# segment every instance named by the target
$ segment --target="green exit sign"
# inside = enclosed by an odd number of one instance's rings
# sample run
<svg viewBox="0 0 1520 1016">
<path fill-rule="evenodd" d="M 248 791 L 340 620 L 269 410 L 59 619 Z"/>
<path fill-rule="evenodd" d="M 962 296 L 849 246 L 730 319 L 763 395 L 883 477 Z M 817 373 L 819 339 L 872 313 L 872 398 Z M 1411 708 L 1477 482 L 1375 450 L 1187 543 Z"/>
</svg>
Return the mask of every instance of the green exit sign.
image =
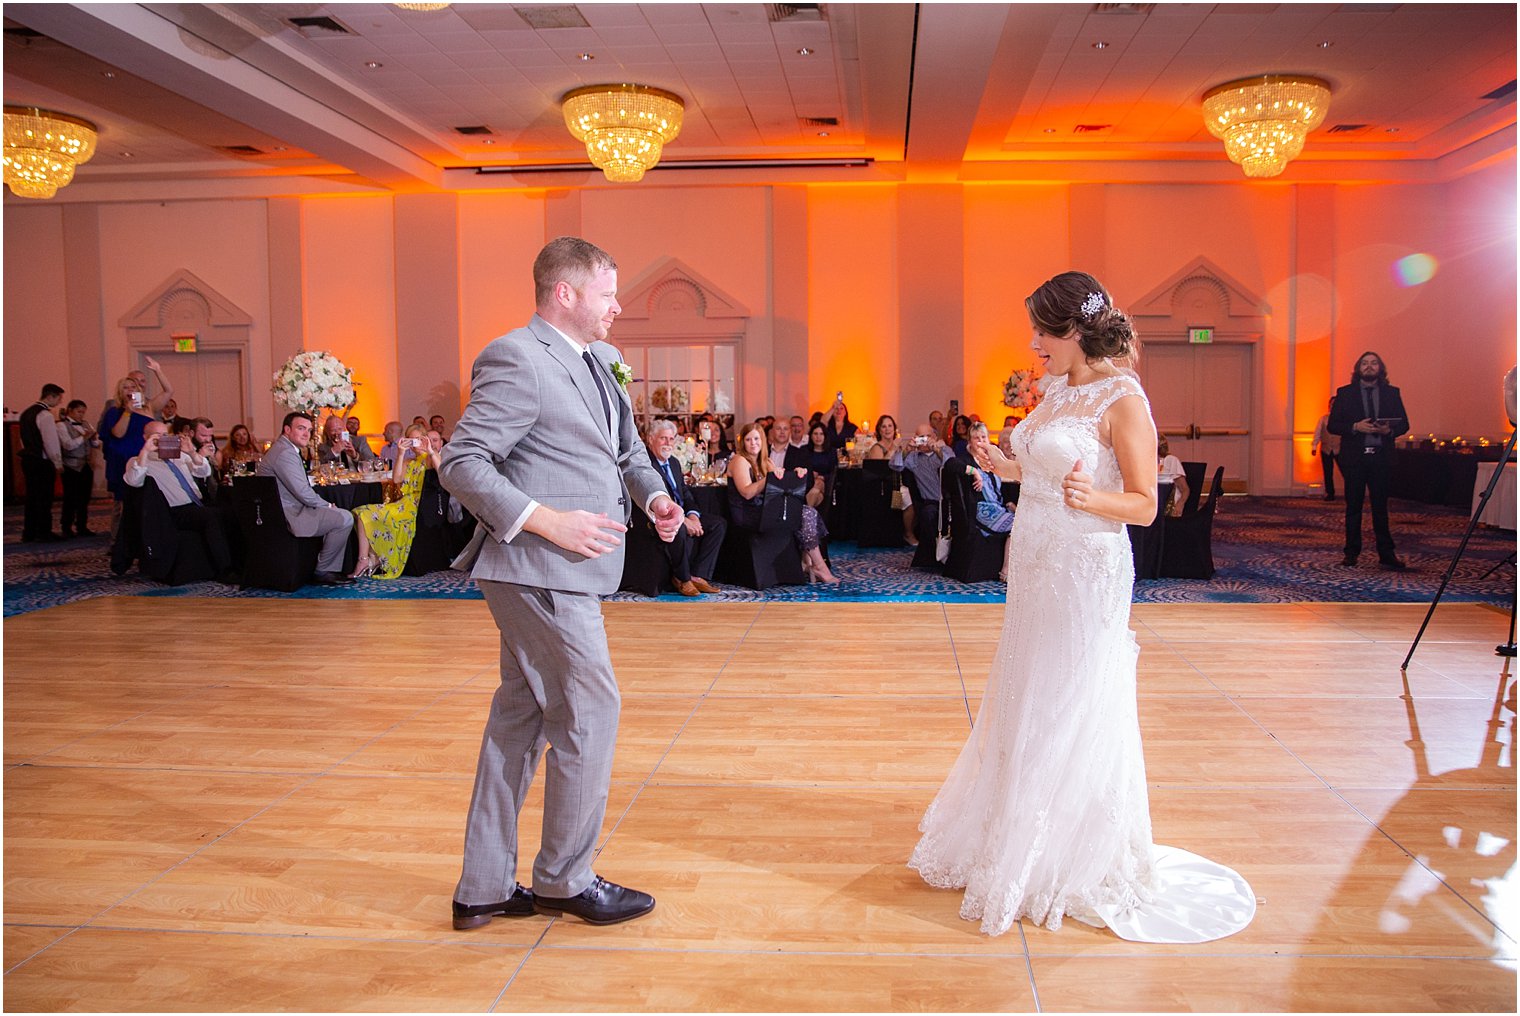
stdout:
<svg viewBox="0 0 1520 1016">
<path fill-rule="evenodd" d="M 196 353 L 196 336 L 190 336 L 186 337 L 176 336 L 173 339 L 175 353 Z"/>
<path fill-rule="evenodd" d="M 1190 343 L 1199 344 L 1205 344 L 1212 343 L 1214 335 L 1212 327 L 1191 327 L 1187 330 Z"/>
</svg>

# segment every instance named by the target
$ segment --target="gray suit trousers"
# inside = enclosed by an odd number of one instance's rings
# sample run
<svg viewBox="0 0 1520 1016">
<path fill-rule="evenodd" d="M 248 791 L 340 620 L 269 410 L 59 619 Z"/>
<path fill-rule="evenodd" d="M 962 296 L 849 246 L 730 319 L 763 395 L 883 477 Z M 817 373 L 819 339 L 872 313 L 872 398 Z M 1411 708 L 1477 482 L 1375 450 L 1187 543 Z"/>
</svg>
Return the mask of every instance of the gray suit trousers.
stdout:
<svg viewBox="0 0 1520 1016">
<path fill-rule="evenodd" d="M 585 890 L 593 881 L 592 862 L 606 807 L 620 707 L 598 596 L 479 579 L 479 584 L 502 636 L 501 677 L 484 731 L 466 832 L 463 871 L 453 899 L 468 906 L 509 900 L 517 880 L 517 820 L 541 756 L 547 751 L 542 847 L 533 867 L 532 889 L 548 897 L 571 897 Z"/>
<path fill-rule="evenodd" d="M 339 572 L 343 569 L 348 540 L 354 524 L 354 517 L 350 512 L 331 511 L 323 513 L 320 517 L 315 534 L 322 537 L 322 544 L 317 563 L 317 570 L 327 572 Z"/>
</svg>

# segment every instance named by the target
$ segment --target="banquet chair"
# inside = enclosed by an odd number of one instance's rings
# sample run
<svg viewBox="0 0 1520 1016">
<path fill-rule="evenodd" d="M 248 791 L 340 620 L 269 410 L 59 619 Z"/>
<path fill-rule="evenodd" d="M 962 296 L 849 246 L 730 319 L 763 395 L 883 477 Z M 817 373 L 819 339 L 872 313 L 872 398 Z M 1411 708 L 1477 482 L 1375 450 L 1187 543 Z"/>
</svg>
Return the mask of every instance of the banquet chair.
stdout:
<svg viewBox="0 0 1520 1016">
<path fill-rule="evenodd" d="M 167 501 L 152 477 L 145 477 L 140 493 L 139 571 L 145 576 L 172 586 L 208 580 L 214 577 L 215 573 L 202 538 L 195 531 L 183 531 L 176 526 Z"/>
<path fill-rule="evenodd" d="M 856 513 L 856 542 L 859 547 L 902 547 L 904 542 L 903 535 L 902 510 L 891 508 L 892 496 L 900 481 L 885 459 L 865 460 L 862 464 L 863 475 L 854 509 Z"/>
<path fill-rule="evenodd" d="M 944 565 L 944 575 L 965 583 L 985 581 L 997 578 L 1002 569 L 1009 533 L 989 533 L 976 523 L 976 506 L 980 498 L 964 462 L 952 459 L 942 467 L 941 476 L 944 508 L 943 531 L 948 532 L 951 541 L 949 558 Z"/>
<path fill-rule="evenodd" d="M 624 564 L 619 590 L 635 592 L 648 597 L 657 597 L 669 586 L 671 579 L 670 565 L 660 538 L 648 516 L 640 508 L 635 508 L 626 537 Z"/>
<path fill-rule="evenodd" d="M 1211 543 L 1213 522 L 1222 493 L 1223 466 L 1219 466 L 1214 473 L 1207 502 L 1193 512 L 1165 519 L 1160 573 L 1162 578 L 1211 579 L 1215 573 Z"/>
<path fill-rule="evenodd" d="M 440 484 L 436 470 L 428 469 L 420 492 L 414 538 L 402 574 L 408 576 L 418 576 L 449 568 L 454 555 L 451 551 L 453 535 L 448 519 L 449 494 Z"/>
<path fill-rule="evenodd" d="M 1203 490 L 1207 467 L 1206 462 L 1198 461 L 1183 461 L 1182 464 L 1186 481 L 1189 489 L 1188 496 L 1183 506 L 1181 515 L 1186 515 L 1198 511 L 1201 495 Z"/>
<path fill-rule="evenodd" d="M 243 571 L 242 588 L 263 588 L 292 592 L 309 582 L 315 572 L 322 541 L 320 537 L 296 537 L 289 530 L 282 506 L 277 480 L 271 476 L 238 477 L 233 486 L 233 500 L 247 555 Z"/>
<path fill-rule="evenodd" d="M 801 527 L 804 498 L 803 480 L 791 475 L 781 479 L 768 474 L 763 492 L 759 526 L 755 530 L 740 526 L 731 517 L 719 556 L 715 577 L 717 581 L 762 590 L 774 585 L 803 585 L 807 583 L 794 535 Z"/>
</svg>

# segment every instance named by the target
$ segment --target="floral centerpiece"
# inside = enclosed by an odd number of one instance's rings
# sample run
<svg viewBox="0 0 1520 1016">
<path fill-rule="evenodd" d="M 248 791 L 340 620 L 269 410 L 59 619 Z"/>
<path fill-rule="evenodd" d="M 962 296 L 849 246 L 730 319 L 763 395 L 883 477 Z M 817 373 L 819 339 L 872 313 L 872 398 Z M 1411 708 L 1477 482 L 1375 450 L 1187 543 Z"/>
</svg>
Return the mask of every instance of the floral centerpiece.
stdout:
<svg viewBox="0 0 1520 1016">
<path fill-rule="evenodd" d="M 322 409 L 345 410 L 354 404 L 356 397 L 352 371 L 333 355 L 323 351 L 306 351 L 291 357 L 273 376 L 274 384 L 272 390 L 275 399 L 292 410 L 313 413 Z"/>
<path fill-rule="evenodd" d="M 681 412 L 688 406 L 688 398 L 683 386 L 673 384 L 666 387 L 655 387 L 651 394 L 651 401 L 656 409 L 669 412 Z"/>
<path fill-rule="evenodd" d="M 1031 410 L 1038 405 L 1044 391 L 1039 384 L 1041 377 L 1035 368 L 1013 370 L 1004 384 L 1003 402 L 1006 407 Z"/>
</svg>

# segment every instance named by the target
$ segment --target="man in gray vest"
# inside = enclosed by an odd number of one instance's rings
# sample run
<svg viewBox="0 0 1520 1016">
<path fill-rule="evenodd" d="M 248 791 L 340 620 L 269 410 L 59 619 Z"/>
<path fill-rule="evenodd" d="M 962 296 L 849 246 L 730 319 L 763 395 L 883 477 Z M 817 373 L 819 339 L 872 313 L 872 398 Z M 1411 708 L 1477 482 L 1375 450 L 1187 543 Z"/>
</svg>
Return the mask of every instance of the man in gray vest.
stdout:
<svg viewBox="0 0 1520 1016">
<path fill-rule="evenodd" d="M 490 342 L 474 362 L 470 401 L 443 452 L 440 481 L 478 520 L 476 533 L 454 566 L 472 570 L 501 633 L 501 679 L 487 719 L 467 823 L 462 874 L 452 902 L 455 929 L 483 927 L 497 916 L 572 915 L 593 924 L 614 924 L 644 915 L 655 907 L 652 896 L 605 881 L 590 866 L 606 808 L 620 703 L 601 617 L 599 595 L 615 591 L 622 575 L 623 545 L 633 503 L 645 509 L 663 540 L 672 540 L 683 518 L 640 443 L 627 393 L 628 369 L 606 338 L 618 313 L 616 265 L 608 254 L 582 239 L 562 236 L 542 248 L 533 265 L 537 312 L 527 325 Z M 517 883 L 517 818 L 547 744 L 542 847 L 533 865 L 532 892 Z"/>
</svg>

